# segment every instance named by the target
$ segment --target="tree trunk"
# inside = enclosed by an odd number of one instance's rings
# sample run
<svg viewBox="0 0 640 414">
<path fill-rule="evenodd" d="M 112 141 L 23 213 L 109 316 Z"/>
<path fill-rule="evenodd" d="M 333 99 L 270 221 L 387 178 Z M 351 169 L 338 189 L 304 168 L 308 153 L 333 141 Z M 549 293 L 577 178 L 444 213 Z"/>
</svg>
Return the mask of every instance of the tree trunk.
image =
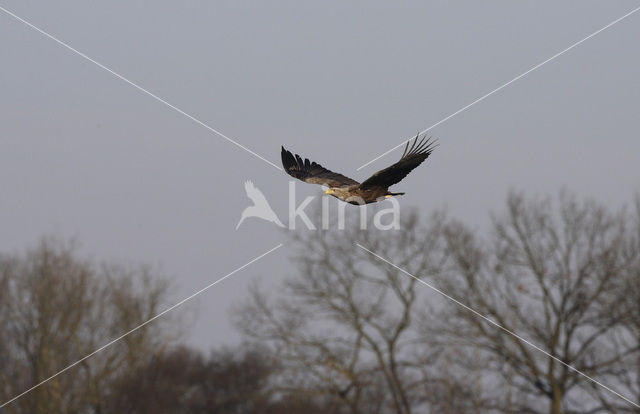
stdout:
<svg viewBox="0 0 640 414">
<path fill-rule="evenodd" d="M 550 414 L 562 414 L 563 412 L 563 394 L 561 390 L 556 386 L 554 386 L 552 396 L 552 400 L 550 410 Z"/>
</svg>

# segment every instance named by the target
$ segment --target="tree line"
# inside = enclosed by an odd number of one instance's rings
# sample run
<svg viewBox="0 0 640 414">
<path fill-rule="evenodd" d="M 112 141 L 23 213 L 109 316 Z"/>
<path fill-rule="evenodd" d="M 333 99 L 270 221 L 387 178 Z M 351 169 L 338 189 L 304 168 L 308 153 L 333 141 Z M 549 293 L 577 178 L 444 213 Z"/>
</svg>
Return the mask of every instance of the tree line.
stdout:
<svg viewBox="0 0 640 414">
<path fill-rule="evenodd" d="M 276 289 L 254 284 L 243 304 L 234 311 L 234 322 L 244 338 L 242 345 L 205 352 L 185 345 L 176 315 L 165 315 L 1 408 L 0 413 L 368 413 L 578 413 L 639 412 L 640 394 L 640 198 L 629 208 L 618 210 L 565 193 L 550 198 L 530 197 L 514 192 L 509 195 L 502 211 L 493 215 L 489 231 L 479 231 L 441 211 L 422 217 L 416 212 L 403 215 L 400 231 L 359 230 L 357 221 L 342 231 L 297 232 L 292 236 L 294 249 L 290 274 Z M 79 257 L 70 245 L 48 238 L 24 254 L 0 254 L 0 405 L 169 307 L 167 281 L 148 268 L 108 264 L 98 266 Z"/>
</svg>

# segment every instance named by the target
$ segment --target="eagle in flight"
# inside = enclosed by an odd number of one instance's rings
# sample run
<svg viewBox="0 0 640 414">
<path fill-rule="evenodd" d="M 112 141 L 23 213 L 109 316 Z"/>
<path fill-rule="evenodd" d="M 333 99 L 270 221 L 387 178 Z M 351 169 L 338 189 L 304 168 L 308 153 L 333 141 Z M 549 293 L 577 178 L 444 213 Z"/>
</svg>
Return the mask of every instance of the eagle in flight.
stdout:
<svg viewBox="0 0 640 414">
<path fill-rule="evenodd" d="M 391 166 L 377 172 L 361 183 L 345 176 L 331 171 L 315 162 L 311 162 L 307 159 L 302 159 L 298 154 L 294 155 L 282 146 L 281 155 L 283 166 L 286 172 L 293 177 L 308 183 L 325 185 L 328 189 L 324 192 L 350 204 L 360 205 L 372 203 L 405 193 L 401 192 L 395 193 L 389 191 L 389 187 L 399 182 L 426 159 L 433 151 L 436 145 L 434 141 L 425 137 L 419 140 L 419 136 L 416 136 L 412 143 L 408 141 L 402 156 L 400 160 Z"/>
</svg>

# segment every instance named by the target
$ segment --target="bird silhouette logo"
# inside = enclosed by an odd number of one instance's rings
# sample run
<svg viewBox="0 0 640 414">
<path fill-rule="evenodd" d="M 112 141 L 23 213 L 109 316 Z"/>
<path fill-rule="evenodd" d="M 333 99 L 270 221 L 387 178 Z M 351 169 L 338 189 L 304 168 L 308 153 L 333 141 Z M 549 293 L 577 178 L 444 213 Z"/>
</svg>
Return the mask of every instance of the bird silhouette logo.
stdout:
<svg viewBox="0 0 640 414">
<path fill-rule="evenodd" d="M 244 209 L 241 215 L 241 217 L 236 227 L 236 231 L 244 220 L 249 217 L 257 217 L 274 223 L 280 227 L 285 227 L 283 223 L 279 219 L 276 214 L 270 206 L 263 193 L 254 185 L 252 181 L 245 181 L 245 190 L 248 197 L 254 204 Z"/>
</svg>

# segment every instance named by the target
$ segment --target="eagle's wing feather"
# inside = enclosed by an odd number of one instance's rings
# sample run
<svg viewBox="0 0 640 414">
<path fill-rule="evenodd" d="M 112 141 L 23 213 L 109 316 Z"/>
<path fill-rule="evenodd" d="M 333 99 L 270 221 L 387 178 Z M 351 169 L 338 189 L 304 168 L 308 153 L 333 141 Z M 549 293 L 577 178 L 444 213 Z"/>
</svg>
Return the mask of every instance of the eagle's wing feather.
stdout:
<svg viewBox="0 0 640 414">
<path fill-rule="evenodd" d="M 337 187 L 353 185 L 359 182 L 337 173 L 331 171 L 323 167 L 319 164 L 315 162 L 310 162 L 308 158 L 303 160 L 297 153 L 295 156 L 289 151 L 282 147 L 281 155 L 283 167 L 287 173 L 293 177 L 308 183 L 324 185 L 331 187 Z"/>
<path fill-rule="evenodd" d="M 419 142 L 417 135 L 410 147 L 411 140 L 407 144 L 400 160 L 391 166 L 377 172 L 360 184 L 360 188 L 365 189 L 375 187 L 387 188 L 399 182 L 424 161 L 435 149 L 436 143 L 430 139 L 422 138 Z"/>
</svg>

